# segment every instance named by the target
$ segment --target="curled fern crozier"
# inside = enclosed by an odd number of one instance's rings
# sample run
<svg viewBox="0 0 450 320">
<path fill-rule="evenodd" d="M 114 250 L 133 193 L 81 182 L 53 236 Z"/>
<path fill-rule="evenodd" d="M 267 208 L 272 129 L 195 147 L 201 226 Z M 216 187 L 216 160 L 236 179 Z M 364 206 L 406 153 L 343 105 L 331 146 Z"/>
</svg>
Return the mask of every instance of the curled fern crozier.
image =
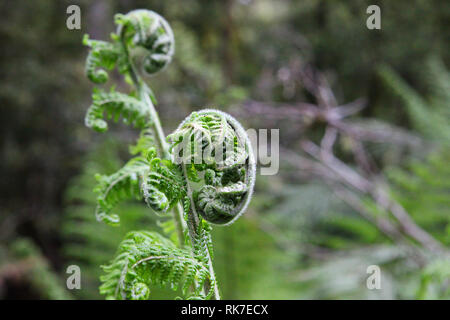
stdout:
<svg viewBox="0 0 450 320">
<path fill-rule="evenodd" d="M 140 10 L 134 10 L 125 15 L 120 14 L 116 15 L 115 20 L 118 27 L 117 33 L 121 38 L 128 51 L 130 56 L 133 60 L 134 64 L 142 66 L 147 74 L 153 74 L 165 68 L 170 62 L 174 53 L 174 38 L 172 30 L 167 21 L 160 15 L 150 10 L 138 9 Z"/>
<path fill-rule="evenodd" d="M 182 122 L 175 132 L 168 137 L 170 143 L 174 162 L 185 166 L 188 179 L 193 187 L 192 197 L 194 201 L 196 210 L 206 221 L 220 225 L 228 225 L 234 222 L 246 209 L 252 195 L 255 178 L 255 162 L 250 141 L 246 133 L 238 121 L 228 114 L 217 110 L 207 109 L 194 112 Z"/>
</svg>

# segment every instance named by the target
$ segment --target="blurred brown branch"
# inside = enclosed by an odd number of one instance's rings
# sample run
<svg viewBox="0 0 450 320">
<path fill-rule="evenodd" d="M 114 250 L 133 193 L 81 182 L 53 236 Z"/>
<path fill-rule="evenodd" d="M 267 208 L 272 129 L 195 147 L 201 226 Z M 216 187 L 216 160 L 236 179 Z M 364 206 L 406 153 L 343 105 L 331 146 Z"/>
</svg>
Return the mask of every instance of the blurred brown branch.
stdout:
<svg viewBox="0 0 450 320">
<path fill-rule="evenodd" d="M 305 137 L 296 142 L 302 152 L 297 152 L 285 147 L 280 147 L 282 156 L 286 162 L 300 171 L 301 176 L 319 179 L 331 187 L 336 196 L 376 226 L 380 231 L 399 244 L 409 244 L 411 254 L 421 266 L 424 262 L 424 257 L 418 245 L 432 253 L 439 254 L 445 252 L 444 247 L 427 232 L 415 223 L 403 206 L 390 195 L 389 188 L 370 153 L 366 149 L 365 142 L 387 143 L 417 148 L 423 144 L 420 138 L 404 130 L 380 121 L 370 121 L 346 119 L 362 110 L 366 105 L 366 100 L 360 99 L 345 105 L 339 105 L 335 96 L 325 77 L 310 65 L 305 65 L 290 71 L 291 80 L 300 82 L 316 101 L 318 105 L 302 102 L 287 104 L 250 101 L 244 104 L 244 112 L 249 118 L 259 114 L 270 121 L 292 121 L 299 134 Z M 348 165 L 333 153 L 340 136 L 350 139 L 350 151 L 353 157 L 354 165 Z M 307 138 L 305 133 L 315 124 L 321 124 L 326 128 L 319 144 Z M 375 213 L 368 209 L 363 199 L 369 198 L 376 207 Z"/>
</svg>

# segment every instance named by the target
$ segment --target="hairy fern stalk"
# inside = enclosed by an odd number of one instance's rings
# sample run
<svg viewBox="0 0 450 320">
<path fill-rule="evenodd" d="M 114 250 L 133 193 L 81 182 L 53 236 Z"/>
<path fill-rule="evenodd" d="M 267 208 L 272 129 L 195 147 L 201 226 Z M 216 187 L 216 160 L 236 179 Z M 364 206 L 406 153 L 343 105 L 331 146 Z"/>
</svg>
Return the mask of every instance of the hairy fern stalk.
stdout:
<svg viewBox="0 0 450 320">
<path fill-rule="evenodd" d="M 125 15 L 119 14 L 114 18 L 118 29 L 109 42 L 89 39 L 86 34 L 82 42 L 91 49 L 86 62 L 86 75 L 95 84 L 105 84 L 108 80 L 108 71 L 116 68 L 135 89 L 130 95 L 113 90 L 94 89 L 92 103 L 85 116 L 85 124 L 98 132 L 105 132 L 108 128 L 105 118 L 120 119 L 140 130 L 140 136 L 135 146 L 130 148 L 134 157 L 118 171 L 110 175 L 97 175 L 97 200 L 96 219 L 115 227 L 120 224 L 120 217 L 113 212 L 116 205 L 122 201 L 133 198 L 145 201 L 155 214 L 162 215 L 171 215 L 178 239 L 176 243 L 158 233 L 146 231 L 131 231 L 121 243 L 116 256 L 109 265 L 103 267 L 105 273 L 101 278 L 100 292 L 110 299 L 148 299 L 151 295 L 151 286 L 168 286 L 175 290 L 181 289 L 184 297 L 190 299 L 221 299 L 212 263 L 213 257 L 211 234 L 211 225 L 229 225 L 241 216 L 251 199 L 255 177 L 255 162 L 248 137 L 238 121 L 226 113 L 210 108 L 190 114 L 171 135 L 165 137 L 155 106 L 156 100 L 152 91 L 143 80 L 142 74 L 154 74 L 165 68 L 170 62 L 174 53 L 174 38 L 170 26 L 165 19 L 153 11 L 145 10 L 134 10 Z"/>
</svg>

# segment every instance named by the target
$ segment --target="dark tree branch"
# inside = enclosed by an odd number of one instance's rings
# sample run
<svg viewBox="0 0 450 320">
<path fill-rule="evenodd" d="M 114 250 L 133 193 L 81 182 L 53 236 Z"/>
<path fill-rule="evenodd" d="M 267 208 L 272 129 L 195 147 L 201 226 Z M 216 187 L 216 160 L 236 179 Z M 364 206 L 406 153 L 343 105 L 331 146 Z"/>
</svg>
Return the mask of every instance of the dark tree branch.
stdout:
<svg viewBox="0 0 450 320">
<path fill-rule="evenodd" d="M 398 243 L 407 244 L 414 248 L 413 254 L 419 263 L 423 264 L 424 258 L 415 245 L 411 246 L 411 240 L 434 253 L 439 254 L 445 252 L 444 247 L 426 231 L 417 225 L 402 206 L 389 195 L 389 190 L 370 155 L 366 150 L 363 142 L 389 142 L 397 145 L 418 146 L 422 145 L 421 140 L 405 131 L 382 122 L 375 121 L 363 123 L 345 119 L 363 109 L 366 104 L 365 100 L 359 99 L 349 104 L 339 106 L 331 88 L 323 75 L 318 72 L 310 65 L 306 65 L 301 68 L 290 72 L 290 76 L 301 83 L 307 91 L 311 93 L 317 101 L 317 105 L 306 103 L 280 104 L 272 104 L 254 101 L 248 101 L 243 108 L 250 116 L 262 115 L 273 120 L 293 121 L 298 129 L 302 132 L 315 123 L 322 123 L 326 125 L 325 133 L 320 142 L 320 146 L 309 140 L 305 139 L 300 141 L 300 148 L 313 159 L 308 158 L 288 149 L 280 148 L 286 161 L 307 176 L 320 179 L 332 188 L 335 195 L 371 222 L 382 232 Z M 339 136 L 348 136 L 351 140 L 351 150 L 355 160 L 355 168 L 346 164 L 334 155 L 333 148 Z M 362 196 L 371 198 L 379 211 L 389 213 L 392 218 L 375 215 L 367 210 L 361 199 Z"/>
</svg>

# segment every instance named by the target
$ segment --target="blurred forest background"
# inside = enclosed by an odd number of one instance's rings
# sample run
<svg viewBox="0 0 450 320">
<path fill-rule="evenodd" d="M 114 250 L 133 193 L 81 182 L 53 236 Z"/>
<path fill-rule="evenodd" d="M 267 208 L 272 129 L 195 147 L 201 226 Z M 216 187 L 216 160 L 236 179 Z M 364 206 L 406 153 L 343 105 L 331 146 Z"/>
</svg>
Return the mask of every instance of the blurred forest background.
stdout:
<svg viewBox="0 0 450 320">
<path fill-rule="evenodd" d="M 144 7 L 160 13 L 171 23 L 176 39 L 176 54 L 169 68 L 148 80 L 160 102 L 157 107 L 167 135 L 191 111 L 214 106 L 235 115 L 248 128 L 280 128 L 280 172 L 273 176 L 257 176 L 256 195 L 247 213 L 229 228 L 214 228 L 215 266 L 224 299 L 450 299 L 450 125 L 450 73 L 450 2 L 434 0 L 387 1 L 265 0 L 185 0 L 179 1 L 145 0 L 77 1 L 0 1 L 0 97 L 0 299 L 101 299 L 98 292 L 100 265 L 108 262 L 126 232 L 135 229 L 157 229 L 162 225 L 143 203 L 130 203 L 121 207 L 122 226 L 115 229 L 95 222 L 94 173 L 113 173 L 130 157 L 126 145 L 136 139 L 136 132 L 118 123 L 104 136 L 84 127 L 84 114 L 91 102 L 91 84 L 84 76 L 84 64 L 88 49 L 81 44 L 83 34 L 89 33 L 91 38 L 106 40 L 114 29 L 113 15 Z M 82 290 L 66 290 L 66 267 L 79 264 L 82 275 Z M 82 30 L 66 29 L 66 9 L 71 3 L 81 6 Z M 381 7 L 381 30 L 366 29 L 366 8 L 373 3 Z M 367 290 L 367 266 L 376 264 L 381 268 L 381 290 Z M 154 290 L 153 298 L 175 298 L 175 294 L 166 290 Z"/>
</svg>

